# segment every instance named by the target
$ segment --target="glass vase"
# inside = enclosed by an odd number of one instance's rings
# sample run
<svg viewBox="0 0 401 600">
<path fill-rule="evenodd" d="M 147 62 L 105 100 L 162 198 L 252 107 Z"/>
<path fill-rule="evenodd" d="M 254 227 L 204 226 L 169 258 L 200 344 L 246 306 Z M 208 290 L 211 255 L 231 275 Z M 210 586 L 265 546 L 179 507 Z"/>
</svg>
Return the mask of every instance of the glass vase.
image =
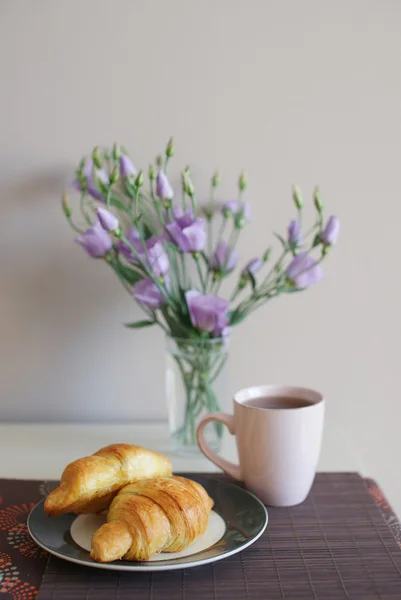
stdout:
<svg viewBox="0 0 401 600">
<path fill-rule="evenodd" d="M 194 340 L 172 338 L 167 336 L 166 340 L 167 345 L 166 391 L 170 432 L 172 440 L 173 451 L 182 454 L 193 455 L 200 454 L 196 439 L 196 429 L 201 419 L 209 413 L 221 410 L 221 402 L 227 398 L 229 340 L 225 338 Z M 208 444 L 215 452 L 220 450 L 223 429 L 221 423 L 214 422 L 207 425 L 205 429 L 205 436 Z"/>
</svg>

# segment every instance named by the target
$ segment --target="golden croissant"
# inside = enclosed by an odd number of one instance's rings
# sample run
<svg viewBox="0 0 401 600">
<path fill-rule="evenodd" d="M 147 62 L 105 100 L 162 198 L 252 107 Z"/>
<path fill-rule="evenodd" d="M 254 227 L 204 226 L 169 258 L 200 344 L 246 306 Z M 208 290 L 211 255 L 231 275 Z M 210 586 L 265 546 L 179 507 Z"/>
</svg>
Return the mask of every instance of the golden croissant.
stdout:
<svg viewBox="0 0 401 600">
<path fill-rule="evenodd" d="M 100 512 L 108 507 L 116 494 L 123 486 L 146 478 L 171 475 L 172 467 L 168 458 L 160 454 L 141 447 L 125 444 L 113 444 L 102 449 L 90 456 L 76 460 L 66 467 L 61 478 L 60 486 L 50 493 L 45 502 L 44 507 L 45 512 L 51 516 L 58 516 L 69 512 L 78 513 L 93 513 Z"/>
<path fill-rule="evenodd" d="M 128 560 L 145 561 L 155 554 L 162 552 L 178 552 L 185 548 L 206 531 L 209 516 L 213 502 L 203 487 L 195 481 L 176 476 L 144 480 L 127 486 L 121 489 L 112 502 L 107 517 L 107 522 L 93 534 L 90 557 L 99 562 L 109 562 L 122 558 Z"/>
</svg>

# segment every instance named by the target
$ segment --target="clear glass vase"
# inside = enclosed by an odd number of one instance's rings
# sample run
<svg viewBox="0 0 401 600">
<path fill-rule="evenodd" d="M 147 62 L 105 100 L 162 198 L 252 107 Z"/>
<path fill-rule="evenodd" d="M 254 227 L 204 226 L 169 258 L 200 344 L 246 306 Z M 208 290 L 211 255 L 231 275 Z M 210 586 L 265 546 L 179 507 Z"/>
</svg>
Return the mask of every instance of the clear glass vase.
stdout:
<svg viewBox="0 0 401 600">
<path fill-rule="evenodd" d="M 198 340 L 193 340 L 173 338 L 166 336 L 167 346 L 166 392 L 170 432 L 172 439 L 173 451 L 182 454 L 200 454 L 196 439 L 196 429 L 200 421 L 207 413 L 221 410 L 221 402 L 227 398 L 229 340 L 225 338 Z M 210 447 L 216 451 L 220 450 L 222 434 L 222 423 L 214 422 L 205 427 L 205 436 Z"/>
</svg>

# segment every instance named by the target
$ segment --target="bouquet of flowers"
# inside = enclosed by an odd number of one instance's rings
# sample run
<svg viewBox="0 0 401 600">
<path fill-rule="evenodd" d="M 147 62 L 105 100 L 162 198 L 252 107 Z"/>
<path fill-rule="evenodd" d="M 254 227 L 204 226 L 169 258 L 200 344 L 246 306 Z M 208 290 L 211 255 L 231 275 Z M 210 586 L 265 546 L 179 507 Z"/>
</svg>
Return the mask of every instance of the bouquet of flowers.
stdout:
<svg viewBox="0 0 401 600">
<path fill-rule="evenodd" d="M 242 265 L 229 299 L 220 297 L 220 285 L 239 263 L 236 246 L 241 231 L 250 222 L 250 206 L 244 199 L 247 183 L 244 172 L 239 176 L 237 198 L 221 203 L 216 201 L 216 192 L 221 178 L 217 171 L 211 179 L 209 202 L 198 203 L 188 166 L 182 172 L 179 194 L 173 189 L 168 178 L 168 165 L 174 153 L 174 142 L 170 139 L 163 155 L 158 156 L 147 172 L 148 188 L 145 192 L 145 176 L 142 170 L 137 171 L 127 151 L 115 144 L 111 150 L 95 148 L 90 158 L 83 158 L 78 166 L 74 187 L 81 193 L 79 222 L 75 220 L 67 193 L 63 197 L 63 209 L 68 222 L 78 234 L 76 240 L 91 257 L 100 259 L 113 270 L 121 283 L 137 302 L 147 317 L 126 326 L 135 329 L 158 325 L 164 330 L 173 346 L 174 361 L 181 376 L 185 395 L 185 407 L 182 418 L 172 426 L 174 436 L 184 445 L 195 444 L 196 423 L 208 411 L 219 410 L 219 405 L 213 385 L 225 364 L 230 331 L 252 312 L 279 295 L 300 292 L 320 281 L 323 275 L 321 264 L 338 237 L 340 226 L 339 219 L 333 215 L 325 222 L 321 197 L 318 187 L 312 193 L 317 216 L 309 228 L 303 228 L 303 199 L 298 187 L 292 188 L 296 217 L 290 222 L 285 235 L 275 234 L 281 247 L 278 255 L 273 261 L 271 248 Z M 221 438 L 220 424 L 215 423 L 215 436 Z"/>
</svg>

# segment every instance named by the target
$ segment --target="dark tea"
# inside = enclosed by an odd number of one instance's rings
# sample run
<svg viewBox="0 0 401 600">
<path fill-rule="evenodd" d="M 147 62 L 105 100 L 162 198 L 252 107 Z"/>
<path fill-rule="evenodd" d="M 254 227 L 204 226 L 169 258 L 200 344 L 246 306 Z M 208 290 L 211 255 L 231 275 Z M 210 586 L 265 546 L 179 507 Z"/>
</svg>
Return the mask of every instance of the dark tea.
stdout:
<svg viewBox="0 0 401 600">
<path fill-rule="evenodd" d="M 306 407 L 312 405 L 313 403 L 307 400 L 302 399 L 293 397 L 281 396 L 268 396 L 264 397 L 252 399 L 243 403 L 248 406 L 265 409 L 293 409 Z"/>
</svg>

